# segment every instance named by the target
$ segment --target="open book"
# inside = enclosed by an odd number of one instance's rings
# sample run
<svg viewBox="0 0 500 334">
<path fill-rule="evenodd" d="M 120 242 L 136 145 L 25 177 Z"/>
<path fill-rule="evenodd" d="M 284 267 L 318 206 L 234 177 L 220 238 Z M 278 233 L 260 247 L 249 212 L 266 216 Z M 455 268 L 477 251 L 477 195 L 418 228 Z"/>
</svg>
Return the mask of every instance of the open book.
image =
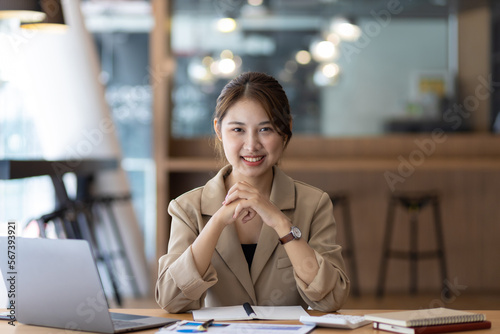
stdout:
<svg viewBox="0 0 500 334">
<path fill-rule="evenodd" d="M 366 314 L 365 317 L 367 320 L 399 326 L 410 327 L 427 326 L 473 322 L 477 322 L 487 320 L 484 314 L 475 313 L 464 311 L 445 308 L 432 308 L 430 309 L 409 310 L 405 311 L 389 312 L 370 314 Z"/>
<path fill-rule="evenodd" d="M 194 321 L 206 321 L 212 319 L 216 321 L 248 320 L 258 319 L 265 320 L 299 320 L 300 316 L 306 316 L 309 314 L 300 306 L 252 306 L 247 303 L 242 305 L 204 308 L 192 311 Z"/>
</svg>

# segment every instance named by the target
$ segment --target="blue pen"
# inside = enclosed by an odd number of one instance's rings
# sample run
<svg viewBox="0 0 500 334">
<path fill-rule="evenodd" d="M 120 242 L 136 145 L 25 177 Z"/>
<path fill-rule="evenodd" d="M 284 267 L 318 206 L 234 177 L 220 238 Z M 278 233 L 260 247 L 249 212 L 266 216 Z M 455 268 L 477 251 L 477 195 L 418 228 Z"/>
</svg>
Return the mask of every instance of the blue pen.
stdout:
<svg viewBox="0 0 500 334">
<path fill-rule="evenodd" d="M 181 323 L 181 326 L 194 326 L 199 325 L 195 328 L 180 328 L 176 330 L 176 332 L 183 333 L 198 333 L 205 332 L 207 331 L 209 326 L 228 326 L 225 324 L 213 324 L 214 320 L 215 319 L 211 319 L 207 321 L 202 323 L 190 322 Z"/>
<path fill-rule="evenodd" d="M 211 319 L 207 321 L 197 327 L 197 330 L 201 332 L 203 332 L 207 331 L 209 326 L 214 322 L 214 319 Z"/>
</svg>

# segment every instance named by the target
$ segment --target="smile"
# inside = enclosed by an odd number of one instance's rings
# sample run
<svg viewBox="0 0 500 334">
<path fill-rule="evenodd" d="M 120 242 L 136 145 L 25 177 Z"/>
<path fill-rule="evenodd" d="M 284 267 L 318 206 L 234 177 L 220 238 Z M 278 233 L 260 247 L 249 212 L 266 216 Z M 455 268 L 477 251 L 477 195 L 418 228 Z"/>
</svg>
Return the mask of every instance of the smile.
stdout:
<svg viewBox="0 0 500 334">
<path fill-rule="evenodd" d="M 252 162 L 257 162 L 263 159 L 264 157 L 265 156 L 262 156 L 258 157 L 242 157 L 245 161 Z"/>
</svg>

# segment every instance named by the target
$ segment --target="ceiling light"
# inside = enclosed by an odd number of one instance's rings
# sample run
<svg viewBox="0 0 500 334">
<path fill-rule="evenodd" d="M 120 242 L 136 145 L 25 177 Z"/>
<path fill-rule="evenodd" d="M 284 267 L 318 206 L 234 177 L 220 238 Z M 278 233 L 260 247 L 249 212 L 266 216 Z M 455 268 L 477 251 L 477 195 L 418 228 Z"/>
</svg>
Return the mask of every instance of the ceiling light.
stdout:
<svg viewBox="0 0 500 334">
<path fill-rule="evenodd" d="M 227 33 L 231 32 L 235 30 L 237 26 L 236 21 L 232 18 L 222 18 L 217 21 L 217 28 L 220 32 Z"/>
<path fill-rule="evenodd" d="M 213 58 L 209 56 L 205 56 L 202 60 L 202 64 L 205 66 L 209 67 L 214 61 L 214 59 Z"/>
<path fill-rule="evenodd" d="M 223 59 L 221 59 L 218 64 L 218 68 L 222 74 L 226 74 L 226 75 L 231 73 L 236 69 L 236 65 L 234 61 L 234 60 L 227 58 Z"/>
<path fill-rule="evenodd" d="M 313 76 L 313 80 L 316 85 L 321 87 L 328 86 L 332 86 L 337 84 L 339 79 L 340 73 L 340 68 L 337 64 L 333 63 L 327 63 L 325 64 L 321 64 L 317 67 Z"/>
<path fill-rule="evenodd" d="M 42 12 L 37 11 L 21 10 L 1 10 L 0 8 L 0 20 L 7 19 L 19 19 L 21 23 L 35 22 L 39 22 L 44 20 L 46 16 L 46 14 Z"/>
<path fill-rule="evenodd" d="M 334 63 L 330 63 L 326 64 L 321 67 L 321 70 L 324 76 L 328 78 L 332 78 L 338 75 L 340 71 L 340 69 L 338 65 Z"/>
<path fill-rule="evenodd" d="M 249 5 L 254 6 L 261 6 L 263 4 L 263 0 L 249 0 L 247 1 Z"/>
<path fill-rule="evenodd" d="M 306 64 L 310 63 L 311 59 L 311 55 L 308 51 L 304 50 L 301 50 L 297 52 L 295 56 L 295 60 L 298 61 L 296 62 L 302 65 L 306 65 Z"/>
<path fill-rule="evenodd" d="M 17 19 L 22 24 L 20 28 L 27 29 L 34 29 L 54 32 L 64 31 L 66 28 L 61 0 L 25 0 L 21 1 L 17 0 L 0 0 L 0 19 Z"/>
<path fill-rule="evenodd" d="M 233 59 L 234 62 L 236 67 L 237 68 L 241 67 L 242 63 L 242 61 L 241 57 L 237 56 L 234 56 Z"/>
<path fill-rule="evenodd" d="M 232 77 L 236 69 L 236 65 L 234 61 L 231 59 L 226 59 L 221 59 L 214 62 L 210 67 L 210 70 L 214 76 L 225 78 Z"/>
<path fill-rule="evenodd" d="M 42 21 L 46 18 L 46 14 L 43 12 L 40 1 L 34 0 L 26 0 L 22 1 L 16 0 L 0 0 L 0 19 L 19 19 L 23 23 L 38 22 Z"/>
<path fill-rule="evenodd" d="M 234 56 L 232 51 L 227 49 L 223 50 L 220 54 L 220 58 L 223 59 L 233 59 Z"/>
<path fill-rule="evenodd" d="M 362 33 L 360 27 L 355 24 L 352 20 L 348 20 L 344 18 L 337 18 L 332 21 L 330 28 L 332 32 L 336 33 L 342 40 L 349 41 L 354 41 L 358 40 Z"/>
<path fill-rule="evenodd" d="M 206 57 L 201 60 L 195 59 L 190 62 L 188 66 L 188 74 L 192 81 L 196 83 L 209 83 L 213 82 L 214 78 L 210 70 L 210 66 L 213 61 L 210 57 Z"/>
<path fill-rule="evenodd" d="M 336 45 L 340 44 L 341 40 L 340 36 L 336 33 L 335 32 L 331 32 L 327 34 L 326 39 L 335 45 Z"/>
<path fill-rule="evenodd" d="M 212 58 L 205 57 L 206 61 L 204 59 L 203 63 L 209 66 L 211 73 L 215 76 L 224 78 L 228 78 L 234 76 L 234 74 L 238 72 L 242 64 L 242 59 L 238 56 L 234 55 L 231 50 L 226 49 L 221 52 L 218 59 L 214 61 Z"/>
<path fill-rule="evenodd" d="M 315 61 L 319 62 L 330 61 L 334 59 L 338 56 L 338 50 L 336 46 L 332 42 L 324 40 L 319 41 L 314 41 L 311 45 L 311 51 L 312 57 Z"/>
<path fill-rule="evenodd" d="M 37 30 L 49 31 L 52 33 L 63 33 L 67 30 L 68 26 L 63 24 L 49 23 L 29 23 L 31 24 L 26 24 L 21 26 L 22 29 Z"/>
</svg>

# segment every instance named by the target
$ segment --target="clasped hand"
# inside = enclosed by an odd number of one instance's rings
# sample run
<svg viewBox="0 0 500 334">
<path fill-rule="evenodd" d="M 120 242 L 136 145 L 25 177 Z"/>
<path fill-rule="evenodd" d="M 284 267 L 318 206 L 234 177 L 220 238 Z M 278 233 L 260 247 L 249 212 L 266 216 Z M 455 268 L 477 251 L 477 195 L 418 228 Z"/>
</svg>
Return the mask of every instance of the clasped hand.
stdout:
<svg viewBox="0 0 500 334">
<path fill-rule="evenodd" d="M 286 218 L 280 210 L 269 200 L 268 196 L 263 195 L 252 185 L 244 181 L 240 181 L 233 185 L 228 192 L 221 208 L 219 211 L 224 211 L 226 216 L 224 220 L 227 226 L 239 219 L 244 223 L 248 222 L 257 215 L 259 215 L 263 222 L 272 228 L 276 228 L 277 223 L 281 220 L 280 218 Z"/>
</svg>

